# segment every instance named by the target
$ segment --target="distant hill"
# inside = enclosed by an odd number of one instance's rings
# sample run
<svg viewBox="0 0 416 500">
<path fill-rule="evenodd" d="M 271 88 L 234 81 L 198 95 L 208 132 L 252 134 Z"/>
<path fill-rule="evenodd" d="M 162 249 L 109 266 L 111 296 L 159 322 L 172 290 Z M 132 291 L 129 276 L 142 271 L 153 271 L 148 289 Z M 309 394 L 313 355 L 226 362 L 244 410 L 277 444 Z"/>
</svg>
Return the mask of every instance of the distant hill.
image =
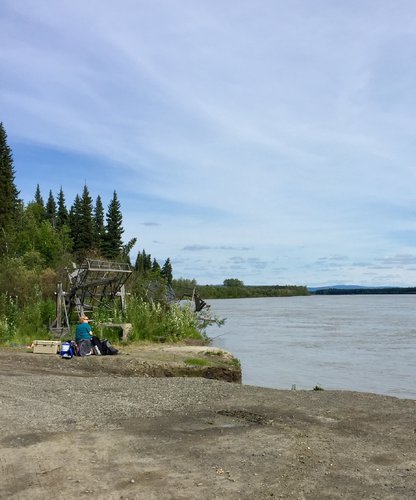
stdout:
<svg viewBox="0 0 416 500">
<path fill-rule="evenodd" d="M 341 295 L 364 294 L 416 294 L 416 287 L 391 287 L 387 286 L 373 287 L 369 287 L 357 285 L 332 285 L 334 286 L 314 287 L 308 287 L 309 293 L 319 295 Z"/>
<path fill-rule="evenodd" d="M 369 287 L 358 285 L 354 285 L 340 284 L 338 285 L 332 285 L 317 287 L 307 287 L 310 292 L 314 292 L 318 290 L 326 290 L 330 289 L 343 290 L 360 289 L 367 288 L 365 289 L 376 288 L 381 288 L 379 287 Z"/>
</svg>

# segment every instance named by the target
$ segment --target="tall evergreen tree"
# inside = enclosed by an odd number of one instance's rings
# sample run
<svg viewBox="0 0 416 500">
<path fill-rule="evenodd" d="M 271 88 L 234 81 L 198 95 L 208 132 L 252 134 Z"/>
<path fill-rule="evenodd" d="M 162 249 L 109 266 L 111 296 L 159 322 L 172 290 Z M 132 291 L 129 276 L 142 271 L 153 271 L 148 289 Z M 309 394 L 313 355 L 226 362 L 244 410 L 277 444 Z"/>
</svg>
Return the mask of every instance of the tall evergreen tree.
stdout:
<svg viewBox="0 0 416 500">
<path fill-rule="evenodd" d="M 58 195 L 57 208 L 57 219 L 56 224 L 58 228 L 61 228 L 63 225 L 68 223 L 68 211 L 66 207 L 65 198 L 62 187 L 61 187 Z"/>
<path fill-rule="evenodd" d="M 92 199 L 89 193 L 88 187 L 84 184 L 83 192 L 80 200 L 79 215 L 79 223 L 78 246 L 77 252 L 81 258 L 84 258 L 90 253 L 94 246 L 93 239 L 93 206 Z"/>
<path fill-rule="evenodd" d="M 54 228 L 56 227 L 57 212 L 57 208 L 55 200 L 52 193 L 52 189 L 51 191 L 50 189 L 48 199 L 46 205 L 46 219 L 51 223 Z"/>
<path fill-rule="evenodd" d="M 122 249 L 122 235 L 124 231 L 122 224 L 122 215 L 119 201 L 117 197 L 116 191 L 114 191 L 112 200 L 110 202 L 106 216 L 106 230 L 105 239 L 103 247 L 103 253 L 105 257 L 112 259 L 121 255 Z"/>
<path fill-rule="evenodd" d="M 44 201 L 42 196 L 41 193 L 39 184 L 38 183 L 36 189 L 35 194 L 34 201 L 41 206 L 44 207 Z"/>
<path fill-rule="evenodd" d="M 77 194 L 75 198 L 74 202 L 70 209 L 68 220 L 69 220 L 70 231 L 70 235 L 73 241 L 73 250 L 76 254 L 80 248 L 80 227 L 81 221 L 80 223 L 81 216 L 80 218 L 81 210 L 81 197 Z"/>
<path fill-rule="evenodd" d="M 104 208 L 99 194 L 96 199 L 96 203 L 94 208 L 93 221 L 93 244 L 95 249 L 100 253 L 104 244 L 105 231 L 104 220 Z"/>
<path fill-rule="evenodd" d="M 143 272 L 143 263 L 142 252 L 138 252 L 136 259 L 134 269 L 140 274 L 144 273 Z"/>
<path fill-rule="evenodd" d="M 166 281 L 168 285 L 171 285 L 173 280 L 172 266 L 169 257 L 165 262 L 162 268 L 161 273 L 162 276 Z"/>
<path fill-rule="evenodd" d="M 46 212 L 43 197 L 42 198 L 40 187 L 38 183 L 37 185 L 34 198 L 34 200 L 30 203 L 31 207 L 31 210 L 37 222 L 40 223 L 45 220 L 46 220 Z"/>
<path fill-rule="evenodd" d="M 147 254 L 145 257 L 145 261 L 144 265 L 145 271 L 150 271 L 152 268 L 152 263 L 151 254 Z"/>
<path fill-rule="evenodd" d="M 155 257 L 153 260 L 152 267 L 152 271 L 156 274 L 160 274 L 161 272 L 161 268 L 159 264 L 156 259 Z"/>
<path fill-rule="evenodd" d="M 146 253 L 146 252 L 143 248 L 142 252 L 139 252 L 136 259 L 135 267 L 136 271 L 140 274 L 144 274 L 148 271 L 151 270 L 151 255 Z"/>
<path fill-rule="evenodd" d="M 13 165 L 13 159 L 11 149 L 8 145 L 7 140 L 7 135 L 2 122 L 0 122 L 0 256 L 5 254 L 8 249 L 8 240 L 11 232 L 13 231 L 19 211 L 19 201 L 18 197 L 19 193 L 15 184 L 15 173 Z"/>
</svg>

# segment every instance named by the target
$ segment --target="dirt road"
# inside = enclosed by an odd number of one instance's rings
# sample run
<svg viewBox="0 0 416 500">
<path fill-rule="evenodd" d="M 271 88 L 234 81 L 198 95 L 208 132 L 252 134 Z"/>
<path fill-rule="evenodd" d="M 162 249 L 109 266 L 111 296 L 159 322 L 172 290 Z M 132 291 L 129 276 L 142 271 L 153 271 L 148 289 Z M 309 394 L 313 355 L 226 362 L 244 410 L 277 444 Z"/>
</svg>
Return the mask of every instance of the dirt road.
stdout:
<svg viewBox="0 0 416 500">
<path fill-rule="evenodd" d="M 87 358 L 72 373 L 67 364 L 52 373 L 22 361 L 22 357 L 0 355 L 0 499 L 62 499 L 83 498 L 106 499 L 262 499 L 270 498 L 317 499 L 351 498 L 408 499 L 416 497 L 416 401 L 360 393 L 321 391 L 280 391 L 200 378 L 160 378 L 125 376 L 90 371 Z"/>
</svg>

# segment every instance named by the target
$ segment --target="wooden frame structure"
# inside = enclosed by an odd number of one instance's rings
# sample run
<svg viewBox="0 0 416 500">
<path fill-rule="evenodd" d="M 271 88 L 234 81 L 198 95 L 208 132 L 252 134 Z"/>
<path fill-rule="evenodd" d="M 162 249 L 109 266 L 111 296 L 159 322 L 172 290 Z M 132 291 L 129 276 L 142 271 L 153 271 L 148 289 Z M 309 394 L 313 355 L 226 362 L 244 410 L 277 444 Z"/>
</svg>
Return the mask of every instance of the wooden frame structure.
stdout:
<svg viewBox="0 0 416 500">
<path fill-rule="evenodd" d="M 79 316 L 92 312 L 98 307 L 107 307 L 111 308 L 117 298 L 120 299 L 123 311 L 126 307 L 125 296 L 125 284 L 133 270 L 129 264 L 91 259 L 87 259 L 77 268 L 74 263 L 74 270 L 70 272 L 66 268 L 68 285 L 68 291 L 64 291 L 62 282 L 57 282 L 56 297 L 56 317 L 49 330 L 62 336 L 70 333 L 70 318 L 72 311 L 76 310 Z"/>
</svg>

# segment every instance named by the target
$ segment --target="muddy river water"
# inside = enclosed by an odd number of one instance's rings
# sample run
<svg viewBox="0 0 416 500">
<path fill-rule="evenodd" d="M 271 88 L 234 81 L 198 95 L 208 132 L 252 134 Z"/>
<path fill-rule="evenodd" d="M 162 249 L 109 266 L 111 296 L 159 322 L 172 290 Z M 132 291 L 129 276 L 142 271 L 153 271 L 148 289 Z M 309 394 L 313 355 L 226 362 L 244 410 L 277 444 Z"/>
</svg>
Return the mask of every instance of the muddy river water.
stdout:
<svg viewBox="0 0 416 500">
<path fill-rule="evenodd" d="M 344 295 L 340 296 L 311 296 L 303 297 L 209 300 L 213 314 L 226 319 L 225 325 L 220 328 L 210 326 L 208 333 L 214 345 L 228 350 L 241 360 L 243 371 L 243 383 L 265 387 L 289 389 L 295 386 L 299 389 L 310 389 L 318 385 L 325 389 L 338 389 L 377 393 L 406 398 L 416 399 L 416 295 Z"/>
</svg>

